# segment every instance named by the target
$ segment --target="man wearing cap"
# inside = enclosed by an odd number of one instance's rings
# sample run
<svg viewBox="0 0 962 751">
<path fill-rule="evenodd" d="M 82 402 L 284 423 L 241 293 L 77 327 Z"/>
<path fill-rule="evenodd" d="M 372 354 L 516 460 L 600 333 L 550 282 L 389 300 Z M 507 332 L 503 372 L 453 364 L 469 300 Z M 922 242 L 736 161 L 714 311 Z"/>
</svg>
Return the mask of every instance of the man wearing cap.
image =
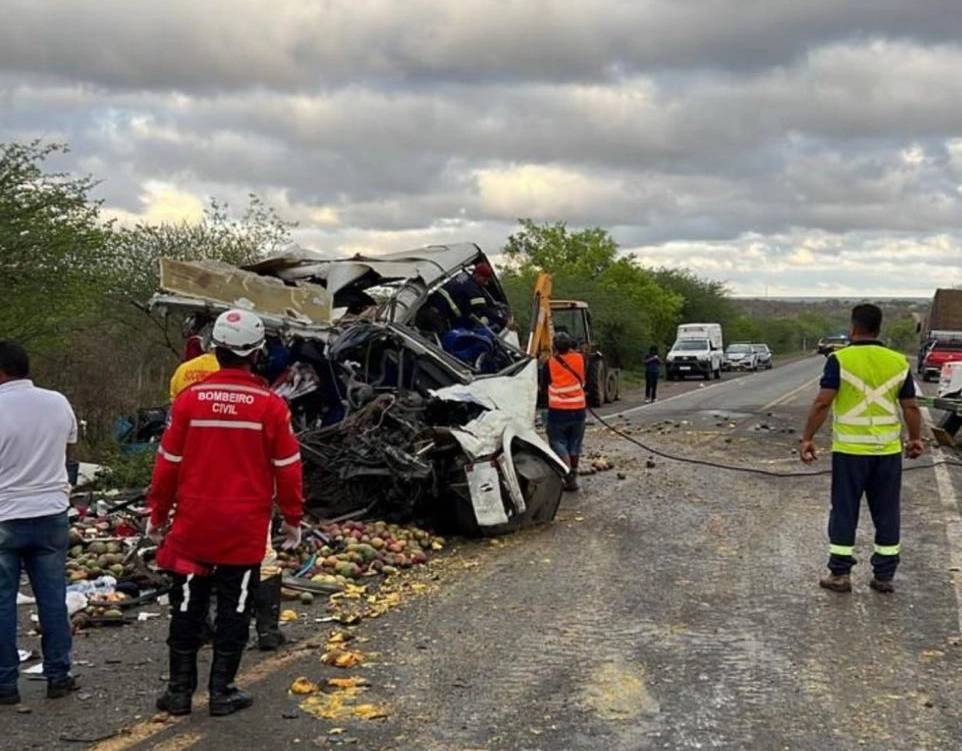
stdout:
<svg viewBox="0 0 962 751">
<path fill-rule="evenodd" d="M 262 320 L 247 310 L 229 310 L 216 319 L 211 337 L 220 370 L 183 391 L 172 405 L 170 423 L 161 441 L 148 498 L 150 513 L 147 535 L 158 543 L 157 564 L 172 573 L 171 618 L 168 641 L 170 666 L 168 690 L 156 702 L 160 710 L 179 715 L 191 713 L 192 696 L 198 684 L 196 657 L 204 635 L 204 624 L 212 591 L 216 593 L 217 605 L 209 683 L 209 714 L 228 715 L 252 705 L 252 698 L 233 684 L 249 637 L 251 613 L 274 503 L 284 518 L 285 549 L 299 545 L 303 500 L 299 445 L 293 433 L 287 404 L 251 371 L 266 339 Z"/>
<path fill-rule="evenodd" d="M 179 394 L 189 386 L 202 380 L 221 368 L 214 352 L 203 352 L 196 356 L 179 364 L 172 376 L 169 383 L 169 393 L 170 401 L 173 402 Z"/>
</svg>

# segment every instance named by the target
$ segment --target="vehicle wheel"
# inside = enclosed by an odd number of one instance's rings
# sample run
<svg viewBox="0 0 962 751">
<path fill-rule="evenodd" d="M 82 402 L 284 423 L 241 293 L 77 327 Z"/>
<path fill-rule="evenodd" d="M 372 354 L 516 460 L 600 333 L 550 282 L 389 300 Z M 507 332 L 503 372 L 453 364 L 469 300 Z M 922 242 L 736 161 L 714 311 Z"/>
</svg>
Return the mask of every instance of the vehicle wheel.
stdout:
<svg viewBox="0 0 962 751">
<path fill-rule="evenodd" d="M 520 521 L 521 526 L 547 522 L 554 519 L 562 497 L 564 478 L 549 462 L 534 452 L 530 452 L 522 448 L 514 451 L 513 460 L 527 509 Z"/>
<path fill-rule="evenodd" d="M 603 406 L 605 395 L 605 385 L 604 378 L 605 372 L 603 360 L 595 359 L 589 363 L 588 368 L 585 391 L 587 401 L 589 406 L 597 408 Z"/>
<path fill-rule="evenodd" d="M 705 372 L 704 376 L 704 380 L 710 380 L 713 374 L 713 372 L 710 368 L 710 370 Z"/>
<path fill-rule="evenodd" d="M 508 523 L 493 527 L 478 528 L 469 496 L 458 493 L 456 505 L 458 512 L 455 516 L 453 531 L 469 536 L 496 536 L 511 533 L 522 527 L 548 522 L 554 519 L 562 498 L 564 477 L 552 464 L 539 455 L 524 448 L 514 448 L 513 460 L 521 491 L 525 501 L 526 509 L 522 515 L 511 518 Z"/>
<path fill-rule="evenodd" d="M 616 372 L 610 371 L 607 374 L 605 389 L 606 402 L 614 402 L 618 400 L 620 396 L 619 389 L 619 380 Z"/>
<path fill-rule="evenodd" d="M 720 367 L 714 371 L 714 377 L 717 381 L 721 379 L 721 369 Z"/>
</svg>

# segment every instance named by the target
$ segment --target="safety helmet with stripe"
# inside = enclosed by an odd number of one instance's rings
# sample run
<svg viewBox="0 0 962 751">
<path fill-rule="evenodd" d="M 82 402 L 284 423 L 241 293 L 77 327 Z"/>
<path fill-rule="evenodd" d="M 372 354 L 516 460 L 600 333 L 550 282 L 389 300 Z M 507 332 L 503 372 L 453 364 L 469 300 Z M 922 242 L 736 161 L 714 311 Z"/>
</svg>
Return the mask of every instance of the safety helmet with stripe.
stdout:
<svg viewBox="0 0 962 751">
<path fill-rule="evenodd" d="M 212 329 L 211 338 L 213 345 L 227 350 L 240 357 L 244 357 L 262 348 L 265 341 L 265 328 L 261 319 L 255 314 L 249 311 L 238 309 L 231 309 L 221 314 L 216 320 Z"/>
</svg>

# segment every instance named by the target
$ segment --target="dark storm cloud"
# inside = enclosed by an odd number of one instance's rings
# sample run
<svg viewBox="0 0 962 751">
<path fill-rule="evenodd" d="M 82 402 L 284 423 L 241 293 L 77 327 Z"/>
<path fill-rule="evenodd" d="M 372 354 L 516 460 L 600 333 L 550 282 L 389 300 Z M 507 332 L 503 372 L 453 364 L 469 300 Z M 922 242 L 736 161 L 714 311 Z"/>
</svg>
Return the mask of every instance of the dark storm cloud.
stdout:
<svg viewBox="0 0 962 751">
<path fill-rule="evenodd" d="M 902 38 L 925 42 L 950 42 L 962 37 L 962 17 L 954 0 L 805 0 L 771 0 L 747 3 L 740 0 L 598 0 L 589 3 L 566 0 L 482 0 L 454 3 L 441 0 L 313 2 L 302 0 L 228 0 L 145 2 L 110 0 L 65 3 L 54 0 L 2 0 L 3 17 L 14 21 L 0 26 L 0 66 L 13 71 L 50 73 L 66 79 L 134 89 L 219 90 L 258 87 L 307 90 L 375 80 L 386 84 L 450 81 L 602 81 L 647 70 L 692 68 L 750 70 L 788 64 L 815 45 L 875 37 Z"/>
<path fill-rule="evenodd" d="M 280 1 L 56 2 L 50 0 L 0 0 L 0 54 L 0 140 L 67 140 L 73 149 L 57 165 L 102 178 L 98 193 L 112 210 L 158 215 L 211 195 L 240 201 L 250 191 L 265 196 L 326 248 L 406 248 L 418 243 L 471 238 L 498 247 L 520 217 L 610 227 L 623 246 L 648 248 L 653 257 L 754 286 L 766 273 L 794 285 L 805 279 L 858 279 L 850 267 L 860 258 L 872 263 L 874 285 L 904 277 L 893 258 L 911 256 L 918 269 L 945 254 L 962 231 L 962 46 L 962 16 L 955 0 L 895 1 L 602 0 L 598 2 L 494 0 L 454 3 L 431 0 Z"/>
</svg>

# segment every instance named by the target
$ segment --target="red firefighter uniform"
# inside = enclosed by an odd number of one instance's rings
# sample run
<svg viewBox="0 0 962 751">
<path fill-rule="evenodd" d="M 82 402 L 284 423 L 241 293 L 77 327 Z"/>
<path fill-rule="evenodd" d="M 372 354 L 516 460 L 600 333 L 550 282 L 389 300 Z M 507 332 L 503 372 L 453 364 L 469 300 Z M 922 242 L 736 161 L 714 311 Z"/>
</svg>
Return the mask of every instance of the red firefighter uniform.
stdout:
<svg viewBox="0 0 962 751">
<path fill-rule="evenodd" d="M 160 528 L 167 522 L 176 496 L 177 506 L 172 525 L 158 553 L 158 565 L 181 574 L 203 573 L 203 567 L 217 565 L 255 565 L 260 563 L 275 501 L 286 523 L 297 526 L 303 514 L 302 473 L 299 445 L 291 427 L 289 409 L 282 398 L 268 389 L 264 380 L 241 369 L 225 368 L 183 391 L 172 405 L 170 425 L 163 435 L 155 466 L 148 502 L 152 522 Z"/>
</svg>

